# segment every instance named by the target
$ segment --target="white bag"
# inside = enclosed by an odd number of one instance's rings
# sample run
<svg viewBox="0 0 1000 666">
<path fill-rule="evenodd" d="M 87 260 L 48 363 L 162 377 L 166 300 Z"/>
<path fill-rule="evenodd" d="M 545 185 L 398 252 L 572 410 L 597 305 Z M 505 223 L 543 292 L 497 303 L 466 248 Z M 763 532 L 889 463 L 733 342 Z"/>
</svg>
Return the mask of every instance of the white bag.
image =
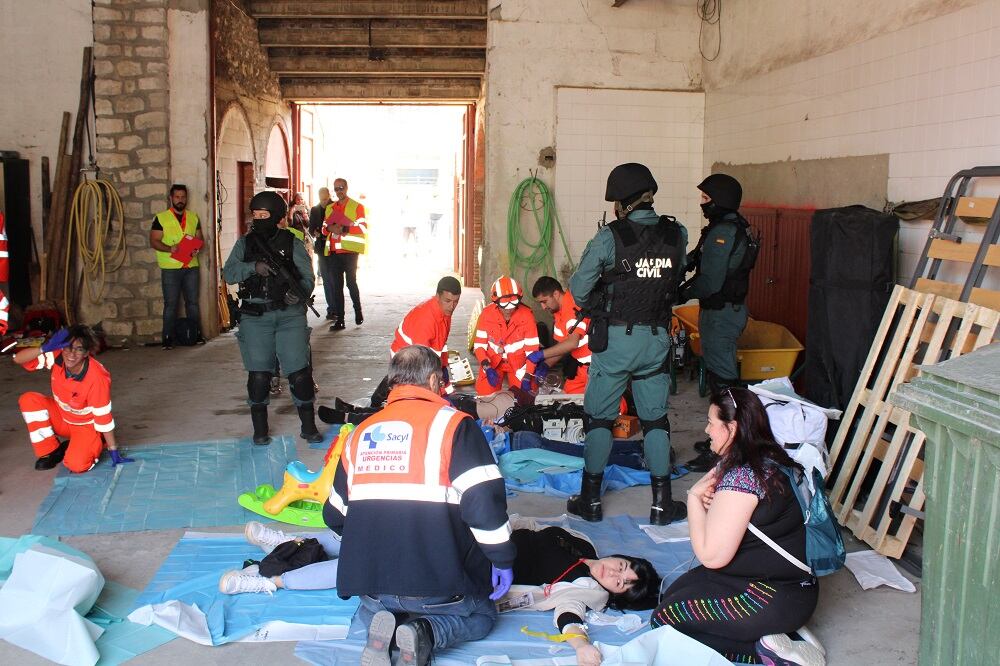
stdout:
<svg viewBox="0 0 1000 666">
<path fill-rule="evenodd" d="M 94 642 L 105 630 L 83 617 L 92 608 L 104 586 L 104 579 L 93 561 L 72 556 L 36 544 L 30 549 L 16 555 L 10 576 L 0 590 L 0 638 L 57 663 L 72 666 L 92 666 L 101 658 Z"/>
</svg>

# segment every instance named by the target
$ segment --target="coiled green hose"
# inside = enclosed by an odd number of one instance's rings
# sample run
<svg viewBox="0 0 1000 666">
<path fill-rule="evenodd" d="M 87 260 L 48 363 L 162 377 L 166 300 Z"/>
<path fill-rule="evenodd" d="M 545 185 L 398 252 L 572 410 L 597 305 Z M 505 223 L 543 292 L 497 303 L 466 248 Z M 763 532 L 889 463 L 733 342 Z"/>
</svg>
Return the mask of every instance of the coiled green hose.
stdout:
<svg viewBox="0 0 1000 666">
<path fill-rule="evenodd" d="M 530 289 L 528 281 L 531 274 L 538 272 L 557 277 L 552 254 L 553 228 L 557 230 L 571 270 L 575 270 L 575 264 L 569 250 L 557 213 L 554 198 L 546 184 L 534 176 L 520 182 L 513 192 L 508 206 L 507 224 L 508 256 L 511 276 L 518 277 L 514 275 L 523 269 L 523 288 Z M 521 225 L 521 211 L 531 211 L 537 230 L 537 243 L 525 238 Z"/>
</svg>

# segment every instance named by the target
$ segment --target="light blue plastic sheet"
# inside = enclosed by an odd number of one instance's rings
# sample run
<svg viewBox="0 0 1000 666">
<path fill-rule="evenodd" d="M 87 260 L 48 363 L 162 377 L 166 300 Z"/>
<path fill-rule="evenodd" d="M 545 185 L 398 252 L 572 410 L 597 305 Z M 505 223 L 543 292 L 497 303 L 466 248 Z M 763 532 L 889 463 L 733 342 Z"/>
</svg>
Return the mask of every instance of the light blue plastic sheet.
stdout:
<svg viewBox="0 0 1000 666">
<path fill-rule="evenodd" d="M 540 449 L 529 449 L 507 454 L 502 458 L 519 454 L 526 454 L 526 456 L 538 456 L 539 468 L 536 479 L 526 482 L 521 482 L 510 477 L 504 472 L 505 481 L 508 491 L 539 493 L 561 498 L 566 498 L 579 492 L 581 485 L 582 469 L 566 472 L 546 472 L 541 470 L 545 468 L 544 461 L 550 460 L 549 456 L 574 459 L 570 456 L 544 451 Z M 648 471 L 629 468 L 610 464 L 605 470 L 602 487 L 604 493 L 638 485 L 650 485 L 650 475 Z M 683 466 L 674 468 L 673 480 L 685 475 L 689 471 Z M 575 458 L 582 468 L 583 459 Z M 518 461 L 523 468 L 528 466 L 522 461 Z"/>
<path fill-rule="evenodd" d="M 623 553 L 649 559 L 668 585 L 683 573 L 697 564 L 689 542 L 656 544 L 638 528 L 639 520 L 629 516 L 606 517 L 601 523 L 589 523 L 573 517 L 563 516 L 555 519 L 538 519 L 542 523 L 568 527 L 586 534 L 594 543 L 599 556 Z M 467 666 L 483 655 L 506 655 L 512 659 L 548 658 L 555 656 L 571 657 L 575 652 L 570 647 L 527 636 L 520 631 L 524 625 L 531 630 L 553 633 L 552 612 L 514 611 L 502 614 L 492 632 L 483 640 L 462 644 L 434 654 L 434 663 L 438 666 Z M 296 656 L 317 666 L 345 666 L 357 664 L 366 639 L 366 628 L 355 622 L 346 640 L 339 641 L 301 641 L 296 648 Z M 614 645 L 623 645 L 640 633 L 625 634 L 612 626 L 594 626 L 590 631 L 591 640 Z M 647 622 L 651 611 L 635 612 Z"/>
<path fill-rule="evenodd" d="M 267 639 L 260 630 L 272 622 L 319 627 L 341 627 L 345 633 L 358 606 L 357 599 L 341 600 L 334 589 L 314 591 L 279 590 L 272 596 L 265 594 L 223 595 L 218 589 L 219 577 L 227 570 L 241 568 L 246 559 L 260 560 L 264 553 L 257 547 L 249 544 L 242 535 L 220 535 L 186 534 L 171 552 L 150 583 L 135 602 L 136 609 L 171 602 L 183 604 L 188 612 L 199 612 L 204 615 L 208 635 L 201 638 L 187 637 L 207 644 L 218 645 L 242 639 L 257 633 L 257 640 Z"/>
<path fill-rule="evenodd" d="M 103 459 L 92 471 L 74 475 L 63 469 L 57 474 L 51 491 L 38 508 L 33 533 L 58 536 L 242 524 L 254 515 L 237 504 L 237 497 L 265 482 L 280 488 L 286 463 L 296 458 L 294 439 L 289 436 L 274 437 L 270 446 L 255 446 L 247 439 L 142 446 L 127 451 L 136 462 L 112 467 L 109 459 Z"/>
<path fill-rule="evenodd" d="M 175 634 L 156 626 L 143 626 L 126 620 L 139 594 L 138 590 L 121 585 L 112 581 L 107 581 L 93 609 L 86 618 L 105 628 L 105 633 L 95 642 L 101 657 L 96 666 L 116 666 L 147 652 L 176 638 Z"/>
</svg>

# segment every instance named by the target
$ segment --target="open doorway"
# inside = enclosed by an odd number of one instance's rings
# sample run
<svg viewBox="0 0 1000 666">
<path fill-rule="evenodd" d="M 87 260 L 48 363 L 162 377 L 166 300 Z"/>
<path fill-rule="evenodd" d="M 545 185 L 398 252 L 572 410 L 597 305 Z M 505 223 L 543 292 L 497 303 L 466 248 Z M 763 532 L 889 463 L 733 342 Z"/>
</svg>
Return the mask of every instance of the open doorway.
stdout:
<svg viewBox="0 0 1000 666">
<path fill-rule="evenodd" d="M 474 112 L 469 105 L 328 105 L 300 105 L 298 140 L 298 190 L 305 195 L 310 206 L 318 202 L 318 189 L 325 186 L 333 192 L 333 182 L 337 177 L 348 181 L 348 195 L 364 204 L 368 226 L 368 252 L 361 258 L 359 279 L 373 289 L 398 287 L 401 280 L 414 287 L 435 283 L 444 273 L 462 274 L 467 253 L 459 251 L 466 224 L 467 168 L 466 117 Z"/>
</svg>

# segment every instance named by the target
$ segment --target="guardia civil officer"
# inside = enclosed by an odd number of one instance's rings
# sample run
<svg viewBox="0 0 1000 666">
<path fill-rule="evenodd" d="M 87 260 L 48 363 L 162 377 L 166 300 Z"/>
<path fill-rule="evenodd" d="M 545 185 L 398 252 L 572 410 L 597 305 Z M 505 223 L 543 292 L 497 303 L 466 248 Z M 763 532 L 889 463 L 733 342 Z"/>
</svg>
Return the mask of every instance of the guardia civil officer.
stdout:
<svg viewBox="0 0 1000 666">
<path fill-rule="evenodd" d="M 671 216 L 658 216 L 651 205 L 658 186 L 647 166 L 635 162 L 615 166 L 608 178 L 605 200 L 614 202 L 616 220 L 601 228 L 585 249 L 578 269 L 569 282 L 572 296 L 591 316 L 589 339 L 592 356 L 584 403 L 586 417 L 585 467 L 580 494 L 568 500 L 567 511 L 590 521 L 602 520 L 600 488 L 612 444 L 611 428 L 618 413 L 619 401 L 630 381 L 644 437 L 645 456 L 651 474 L 652 500 L 650 523 L 663 525 L 686 517 L 686 504 L 671 500 L 669 423 L 667 417 L 668 377 L 664 369 L 670 345 L 669 326 L 678 287 L 683 276 L 687 237 L 686 230 Z"/>
<path fill-rule="evenodd" d="M 752 250 L 747 221 L 738 213 L 742 195 L 741 184 L 734 178 L 725 174 L 711 174 L 698 185 L 702 199 L 701 207 L 708 222 L 695 249 L 688 256 L 688 266 L 695 269 L 695 276 L 682 286 L 680 302 L 697 298 L 700 304 L 699 329 L 703 357 L 706 365 L 708 384 L 713 394 L 738 383 L 737 342 L 747 323 L 748 312 L 744 302 L 748 290 L 750 273 L 757 254 Z"/>
<path fill-rule="evenodd" d="M 309 359 L 309 330 L 306 317 L 306 304 L 314 285 L 314 277 L 303 245 L 290 231 L 277 227 L 288 211 L 286 203 L 276 192 L 264 191 L 251 198 L 250 207 L 253 218 L 250 232 L 236 241 L 223 269 L 223 277 L 228 284 L 239 284 L 240 310 L 240 327 L 237 335 L 244 365 L 248 373 L 247 389 L 253 427 L 253 443 L 261 445 L 269 444 L 267 412 L 270 382 L 277 358 L 283 371 L 287 372 L 288 382 L 301 424 L 301 436 L 309 442 L 322 441 L 314 420 L 314 386 Z"/>
</svg>

